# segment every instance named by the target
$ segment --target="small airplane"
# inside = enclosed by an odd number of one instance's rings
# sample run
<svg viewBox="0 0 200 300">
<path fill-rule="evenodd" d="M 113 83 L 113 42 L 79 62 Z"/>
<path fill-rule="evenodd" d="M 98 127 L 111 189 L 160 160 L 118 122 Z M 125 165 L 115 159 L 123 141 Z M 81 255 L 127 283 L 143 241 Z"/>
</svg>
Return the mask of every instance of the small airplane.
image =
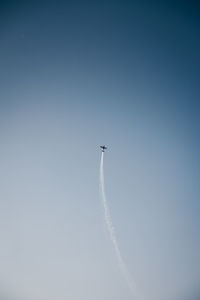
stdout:
<svg viewBox="0 0 200 300">
<path fill-rule="evenodd" d="M 105 145 L 104 146 L 100 146 L 100 148 L 102 149 L 102 153 L 103 151 L 104 153 L 107 148 Z"/>
</svg>

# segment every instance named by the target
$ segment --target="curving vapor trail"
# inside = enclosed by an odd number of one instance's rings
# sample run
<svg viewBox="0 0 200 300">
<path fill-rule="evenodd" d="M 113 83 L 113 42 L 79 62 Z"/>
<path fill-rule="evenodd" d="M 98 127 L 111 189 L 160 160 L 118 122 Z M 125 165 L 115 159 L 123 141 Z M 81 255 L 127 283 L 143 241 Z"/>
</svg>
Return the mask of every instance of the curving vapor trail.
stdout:
<svg viewBox="0 0 200 300">
<path fill-rule="evenodd" d="M 115 229 L 113 225 L 108 205 L 106 198 L 105 192 L 104 181 L 104 172 L 103 168 L 104 152 L 102 152 L 100 166 L 100 190 L 104 211 L 105 220 L 109 234 L 112 243 L 114 248 L 118 263 L 121 272 L 131 292 L 135 299 L 142 299 L 140 294 L 140 296 L 139 296 L 136 285 L 130 274 L 122 257 L 121 254 L 118 244 L 115 232 Z"/>
</svg>

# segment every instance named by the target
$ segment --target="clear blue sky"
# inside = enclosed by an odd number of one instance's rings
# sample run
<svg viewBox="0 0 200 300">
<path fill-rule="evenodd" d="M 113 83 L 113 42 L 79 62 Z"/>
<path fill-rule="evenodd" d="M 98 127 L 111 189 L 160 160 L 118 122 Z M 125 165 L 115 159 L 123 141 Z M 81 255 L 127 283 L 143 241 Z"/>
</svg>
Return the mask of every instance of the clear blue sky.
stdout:
<svg viewBox="0 0 200 300">
<path fill-rule="evenodd" d="M 105 144 L 109 147 L 105 157 L 105 179 L 106 191 L 121 251 L 128 268 L 148 300 L 190 300 L 197 295 L 200 284 L 200 188 L 199 181 L 200 169 L 199 116 L 200 112 L 199 97 L 200 59 L 200 7 L 198 1 L 109 1 L 3 1 L 0 5 L 0 172 L 1 179 L 0 208 L 0 293 L 9 299 L 48 300 L 132 300 L 131 296 L 118 269 L 115 256 L 104 224 L 103 211 L 99 197 L 99 182 L 100 144 Z"/>
</svg>

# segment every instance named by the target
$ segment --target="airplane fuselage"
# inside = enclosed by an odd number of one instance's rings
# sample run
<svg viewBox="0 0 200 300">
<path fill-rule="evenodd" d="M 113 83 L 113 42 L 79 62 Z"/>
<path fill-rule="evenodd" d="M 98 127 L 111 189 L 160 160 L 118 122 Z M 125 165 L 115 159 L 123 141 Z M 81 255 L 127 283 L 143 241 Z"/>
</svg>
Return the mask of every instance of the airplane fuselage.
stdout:
<svg viewBox="0 0 200 300">
<path fill-rule="evenodd" d="M 103 151 L 104 153 L 107 148 L 105 145 L 104 146 L 100 146 L 100 148 L 102 149 L 102 153 Z"/>
</svg>

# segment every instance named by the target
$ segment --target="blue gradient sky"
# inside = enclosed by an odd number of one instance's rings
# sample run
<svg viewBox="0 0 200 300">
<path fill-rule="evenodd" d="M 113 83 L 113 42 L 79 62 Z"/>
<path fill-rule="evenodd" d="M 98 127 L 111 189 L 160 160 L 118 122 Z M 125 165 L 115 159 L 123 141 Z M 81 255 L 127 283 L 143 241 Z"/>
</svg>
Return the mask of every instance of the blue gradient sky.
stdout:
<svg viewBox="0 0 200 300">
<path fill-rule="evenodd" d="M 109 148 L 105 156 L 105 181 L 107 195 L 122 254 L 132 275 L 148 300 L 187 300 L 196 295 L 200 284 L 200 200 L 199 176 L 200 172 L 199 114 L 200 40 L 200 7 L 197 1 L 139 1 L 82 1 L 0 2 L 0 117 L 1 152 L 0 227 L 1 244 L 0 251 L 0 292 L 13 299 L 48 300 L 131 300 L 131 296 L 119 272 L 103 219 L 103 212 L 99 198 L 99 182 L 100 144 L 106 144 Z"/>
</svg>

